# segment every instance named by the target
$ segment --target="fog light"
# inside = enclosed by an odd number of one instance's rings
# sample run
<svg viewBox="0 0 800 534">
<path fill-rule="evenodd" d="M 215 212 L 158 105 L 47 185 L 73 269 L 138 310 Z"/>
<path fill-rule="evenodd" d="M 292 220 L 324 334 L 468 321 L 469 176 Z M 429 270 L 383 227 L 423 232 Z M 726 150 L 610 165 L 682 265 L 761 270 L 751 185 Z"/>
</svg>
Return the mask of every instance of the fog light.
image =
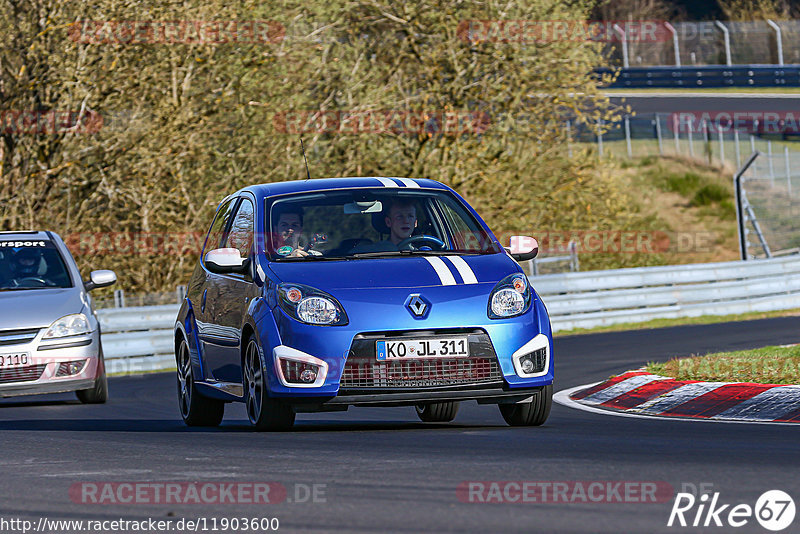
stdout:
<svg viewBox="0 0 800 534">
<path fill-rule="evenodd" d="M 315 371 L 308 369 L 306 369 L 301 372 L 300 376 L 300 380 L 305 383 L 313 383 L 316 379 L 317 375 Z"/>
<path fill-rule="evenodd" d="M 290 384 L 311 384 L 315 382 L 318 376 L 319 366 L 306 362 L 291 360 L 281 358 L 280 363 L 283 376 L 285 381 Z"/>
<path fill-rule="evenodd" d="M 80 373 L 84 366 L 86 360 L 78 360 L 80 361 L 61 362 L 58 366 L 56 374 L 56 377 L 69 376 L 75 375 Z"/>
<path fill-rule="evenodd" d="M 533 373 L 535 368 L 534 362 L 527 358 L 526 358 L 521 361 L 521 367 L 524 373 Z"/>
<path fill-rule="evenodd" d="M 530 353 L 518 356 L 519 368 L 524 374 L 529 374 L 540 373 L 544 371 L 547 362 L 546 361 L 547 353 L 546 348 L 543 347 Z"/>
</svg>

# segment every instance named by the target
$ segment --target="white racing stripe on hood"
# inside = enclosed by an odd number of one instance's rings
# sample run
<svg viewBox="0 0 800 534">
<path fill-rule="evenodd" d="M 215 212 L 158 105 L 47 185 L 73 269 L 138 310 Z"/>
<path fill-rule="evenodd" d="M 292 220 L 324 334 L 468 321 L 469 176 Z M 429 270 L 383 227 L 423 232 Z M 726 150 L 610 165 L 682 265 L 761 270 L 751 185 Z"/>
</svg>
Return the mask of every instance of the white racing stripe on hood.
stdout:
<svg viewBox="0 0 800 534">
<path fill-rule="evenodd" d="M 440 279 L 442 285 L 456 285 L 456 282 L 455 278 L 445 263 L 441 258 L 437 257 L 423 256 L 429 262 L 436 272 Z"/>
<path fill-rule="evenodd" d="M 396 182 L 388 178 L 383 178 L 377 177 L 376 179 L 382 183 L 385 187 L 389 187 L 398 188 L 399 186 Z"/>
<path fill-rule="evenodd" d="M 397 178 L 400 182 L 404 184 L 407 188 L 420 188 L 419 184 L 418 184 L 414 181 L 412 179 L 404 178 Z"/>
<path fill-rule="evenodd" d="M 471 268 L 463 258 L 459 256 L 445 256 L 455 267 L 458 271 L 465 284 L 473 284 L 477 283 L 477 279 Z"/>
</svg>

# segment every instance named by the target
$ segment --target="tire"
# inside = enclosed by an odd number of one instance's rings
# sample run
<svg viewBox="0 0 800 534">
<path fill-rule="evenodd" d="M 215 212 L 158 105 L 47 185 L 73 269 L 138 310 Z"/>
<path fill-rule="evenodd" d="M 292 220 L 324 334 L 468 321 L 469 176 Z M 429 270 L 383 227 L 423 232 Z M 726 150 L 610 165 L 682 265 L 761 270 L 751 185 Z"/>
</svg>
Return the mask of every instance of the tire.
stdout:
<svg viewBox="0 0 800 534">
<path fill-rule="evenodd" d="M 224 402 L 202 396 L 197 390 L 194 379 L 189 347 L 185 340 L 181 340 L 177 354 L 177 388 L 179 409 L 183 420 L 187 426 L 205 426 L 214 427 L 220 424 L 224 415 Z"/>
<path fill-rule="evenodd" d="M 243 384 L 246 410 L 250 421 L 258 431 L 283 431 L 291 429 L 295 420 L 295 413 L 290 406 L 268 397 L 266 393 L 265 380 L 266 375 L 260 349 L 256 340 L 252 337 L 248 342 L 244 360 Z"/>
<path fill-rule="evenodd" d="M 76 395 L 79 401 L 84 404 L 103 404 L 107 402 L 108 398 L 108 385 L 102 350 L 102 347 L 99 354 L 98 366 L 99 370 L 98 376 L 95 379 L 94 386 L 88 389 L 75 391 Z"/>
<path fill-rule="evenodd" d="M 415 406 L 418 417 L 425 422 L 449 422 L 453 420 L 458 412 L 459 404 L 458 402 L 441 402 L 439 403 L 432 403 L 417 405 Z"/>
<path fill-rule="evenodd" d="M 543 424 L 548 418 L 552 405 L 553 385 L 548 385 L 543 387 L 540 393 L 536 396 L 532 402 L 523 404 L 500 404 L 499 408 L 502 415 L 507 424 L 511 426 L 538 426 Z"/>
</svg>

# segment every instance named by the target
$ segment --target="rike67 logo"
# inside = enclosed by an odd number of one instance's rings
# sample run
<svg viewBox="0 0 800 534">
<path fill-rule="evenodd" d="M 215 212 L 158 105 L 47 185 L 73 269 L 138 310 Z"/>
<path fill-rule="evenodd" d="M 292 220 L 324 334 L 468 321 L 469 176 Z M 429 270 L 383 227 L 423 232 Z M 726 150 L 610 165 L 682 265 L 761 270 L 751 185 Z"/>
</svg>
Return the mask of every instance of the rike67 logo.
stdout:
<svg viewBox="0 0 800 534">
<path fill-rule="evenodd" d="M 668 521 L 667 526 L 696 527 L 731 527 L 738 528 L 746 525 L 754 519 L 764 528 L 771 531 L 782 531 L 792 524 L 796 511 L 795 504 L 791 496 L 780 490 L 771 490 L 762 494 L 757 500 L 754 506 L 744 503 L 734 505 L 720 502 L 720 492 L 715 492 L 711 495 L 705 493 L 696 498 L 694 494 L 681 492 L 676 495 Z"/>
</svg>

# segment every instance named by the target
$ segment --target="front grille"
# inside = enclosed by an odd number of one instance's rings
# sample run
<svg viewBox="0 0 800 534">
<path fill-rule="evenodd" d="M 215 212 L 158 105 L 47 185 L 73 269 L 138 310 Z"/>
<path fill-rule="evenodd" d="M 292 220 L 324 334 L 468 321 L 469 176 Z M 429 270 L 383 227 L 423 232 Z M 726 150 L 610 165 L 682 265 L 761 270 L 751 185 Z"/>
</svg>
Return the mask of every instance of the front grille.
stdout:
<svg viewBox="0 0 800 534">
<path fill-rule="evenodd" d="M 4 330 L 0 331 L 0 346 L 23 344 L 28 343 L 34 339 L 38 333 L 40 329 L 19 329 L 17 330 Z"/>
<path fill-rule="evenodd" d="M 39 379 L 45 370 L 46 364 L 41 364 L 37 365 L 4 369 L 0 369 L 0 384 L 5 383 L 19 382 L 34 381 Z"/>
<path fill-rule="evenodd" d="M 450 386 L 485 386 L 502 384 L 503 376 L 498 364 L 496 355 L 487 334 L 481 330 L 451 330 L 419 331 L 404 333 L 390 333 L 360 334 L 355 337 L 341 377 L 340 393 L 356 393 L 360 390 L 402 390 Z M 445 358 L 405 359 L 386 362 L 377 360 L 375 342 L 380 339 L 400 338 L 409 339 L 454 335 L 468 335 L 470 358 Z"/>
</svg>

